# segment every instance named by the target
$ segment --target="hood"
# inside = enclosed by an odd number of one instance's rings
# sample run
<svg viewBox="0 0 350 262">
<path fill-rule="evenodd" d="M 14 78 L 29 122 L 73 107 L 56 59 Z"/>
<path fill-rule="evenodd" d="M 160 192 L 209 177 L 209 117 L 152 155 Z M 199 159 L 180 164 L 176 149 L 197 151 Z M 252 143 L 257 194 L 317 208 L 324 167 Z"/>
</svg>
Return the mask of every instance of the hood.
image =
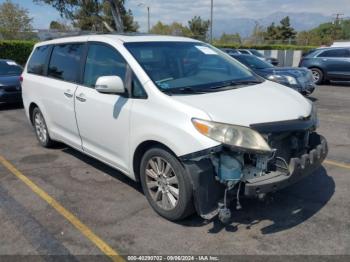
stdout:
<svg viewBox="0 0 350 262">
<path fill-rule="evenodd" d="M 224 91 L 212 93 L 190 95 L 172 96 L 172 98 L 178 101 L 201 110 L 208 114 L 212 121 L 237 125 L 246 126 L 254 124 L 298 119 L 302 117 L 306 117 L 311 114 L 312 106 L 310 102 L 297 92 L 289 88 L 270 81 L 264 81 L 262 84 Z"/>
<path fill-rule="evenodd" d="M 302 68 L 284 67 L 272 67 L 274 68 L 257 69 L 256 71 L 265 76 L 273 74 L 280 75 L 287 75 L 292 76 L 296 78 L 304 77 L 307 76 L 308 72 L 309 72 L 308 69 Z"/>
<path fill-rule="evenodd" d="M 3 86 L 16 86 L 20 85 L 20 76 L 0 76 L 0 87 Z"/>
</svg>

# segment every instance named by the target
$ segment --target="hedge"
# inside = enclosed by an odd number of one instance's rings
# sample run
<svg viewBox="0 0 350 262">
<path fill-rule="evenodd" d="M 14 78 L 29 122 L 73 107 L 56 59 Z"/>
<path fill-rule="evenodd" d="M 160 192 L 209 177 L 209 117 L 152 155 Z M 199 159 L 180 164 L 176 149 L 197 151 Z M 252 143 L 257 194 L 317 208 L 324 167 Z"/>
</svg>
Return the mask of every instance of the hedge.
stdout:
<svg viewBox="0 0 350 262">
<path fill-rule="evenodd" d="M 27 59 L 31 52 L 35 43 L 34 41 L 29 41 L 11 40 L 5 41 L 0 41 L 0 58 L 5 59 L 10 59 L 15 61 L 19 64 L 23 65 L 26 63 Z"/>
<path fill-rule="evenodd" d="M 24 65 L 36 41 L 7 40 L 3 41 L 0 41 L 0 58 L 11 59 L 15 61 L 20 64 Z M 215 46 L 220 48 L 251 48 L 261 50 L 298 50 L 307 51 L 311 49 L 316 48 L 315 46 L 308 46 L 286 45 L 253 45 L 245 46 L 237 44 L 214 44 Z"/>
<path fill-rule="evenodd" d="M 268 50 L 296 50 L 309 51 L 309 50 L 317 48 L 316 46 L 308 46 L 288 45 L 249 45 L 229 44 L 218 44 L 214 43 L 215 46 L 219 48 L 236 48 L 249 49 Z"/>
</svg>

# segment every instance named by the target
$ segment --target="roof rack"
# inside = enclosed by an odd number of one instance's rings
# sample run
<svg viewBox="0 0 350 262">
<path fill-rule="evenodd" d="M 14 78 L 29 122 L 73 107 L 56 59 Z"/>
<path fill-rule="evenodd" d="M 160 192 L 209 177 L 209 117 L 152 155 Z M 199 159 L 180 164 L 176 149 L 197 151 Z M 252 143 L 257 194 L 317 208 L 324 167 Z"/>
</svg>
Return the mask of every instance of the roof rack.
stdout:
<svg viewBox="0 0 350 262">
<path fill-rule="evenodd" d="M 44 41 L 57 39 L 60 38 L 89 35 L 108 35 L 106 34 L 113 35 L 136 36 L 155 35 L 155 34 L 142 33 L 138 32 L 125 32 L 121 33 L 115 32 L 108 32 L 88 31 L 84 31 L 80 30 L 74 31 L 69 31 L 49 30 L 37 30 L 38 35 L 40 39 Z"/>
</svg>

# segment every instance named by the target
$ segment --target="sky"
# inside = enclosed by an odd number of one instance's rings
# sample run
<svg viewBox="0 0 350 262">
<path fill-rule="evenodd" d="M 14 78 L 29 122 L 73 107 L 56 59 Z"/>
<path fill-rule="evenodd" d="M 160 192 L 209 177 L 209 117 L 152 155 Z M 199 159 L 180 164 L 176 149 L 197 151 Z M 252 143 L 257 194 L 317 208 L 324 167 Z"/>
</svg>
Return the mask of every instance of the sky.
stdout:
<svg viewBox="0 0 350 262">
<path fill-rule="evenodd" d="M 308 12 L 319 13 L 330 16 L 336 13 L 342 13 L 349 17 L 350 15 L 350 0 L 214 0 L 214 30 L 215 28 L 215 17 L 234 17 L 239 18 L 241 17 L 259 19 L 267 16 L 271 13 L 278 12 Z M 210 0 L 126 0 L 126 7 L 132 10 L 136 20 L 140 25 L 140 31 L 146 31 L 147 27 L 147 6 L 150 6 L 151 20 L 151 25 L 156 23 L 159 20 L 166 23 L 170 23 L 174 21 L 180 22 L 184 24 L 194 16 L 199 14 L 202 18 L 209 19 L 210 15 Z M 38 29 L 46 29 L 52 20 L 57 20 L 61 19 L 58 12 L 49 5 L 41 4 L 36 4 L 31 0 L 12 0 L 12 1 L 29 10 L 30 15 L 33 19 L 34 27 Z M 1 5 L 5 0 L 0 0 Z"/>
</svg>

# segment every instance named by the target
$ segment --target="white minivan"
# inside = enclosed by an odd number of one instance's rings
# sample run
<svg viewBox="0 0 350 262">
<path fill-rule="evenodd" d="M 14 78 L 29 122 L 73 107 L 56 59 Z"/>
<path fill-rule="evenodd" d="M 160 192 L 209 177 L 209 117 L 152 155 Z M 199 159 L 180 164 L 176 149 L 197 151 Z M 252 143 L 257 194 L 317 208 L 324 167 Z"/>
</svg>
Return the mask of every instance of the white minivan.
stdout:
<svg viewBox="0 0 350 262">
<path fill-rule="evenodd" d="M 56 141 L 62 142 L 117 169 L 134 180 L 141 182 L 143 190 L 150 204 L 156 212 L 170 220 L 182 219 L 195 211 L 205 219 L 218 215 L 223 222 L 230 218 L 229 200 L 234 200 L 240 209 L 239 197 L 264 197 L 267 193 L 275 191 L 294 183 L 318 168 L 328 153 L 326 140 L 315 132 L 318 122 L 315 108 L 311 102 L 292 89 L 263 79 L 228 55 L 208 44 L 188 38 L 167 36 L 89 35 L 52 40 L 36 44 L 22 75 L 23 100 L 27 117 L 34 128 L 40 144 L 48 148 Z"/>
</svg>

